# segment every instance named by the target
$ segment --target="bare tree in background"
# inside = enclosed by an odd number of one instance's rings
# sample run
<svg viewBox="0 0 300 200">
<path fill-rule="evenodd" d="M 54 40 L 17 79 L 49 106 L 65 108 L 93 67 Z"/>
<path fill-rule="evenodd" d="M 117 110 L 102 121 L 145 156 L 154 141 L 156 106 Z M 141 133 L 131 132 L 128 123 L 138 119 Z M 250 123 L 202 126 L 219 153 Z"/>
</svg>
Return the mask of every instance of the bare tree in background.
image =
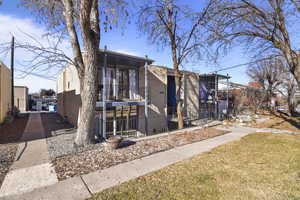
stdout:
<svg viewBox="0 0 300 200">
<path fill-rule="evenodd" d="M 219 0 L 219 5 L 214 9 L 218 10 L 219 14 L 214 25 L 210 27 L 215 30 L 216 39 L 222 44 L 218 47 L 230 47 L 233 42 L 236 41 L 246 44 L 247 48 L 251 49 L 258 55 L 277 55 L 285 59 L 288 64 L 288 68 L 295 78 L 300 87 L 300 53 L 291 39 L 292 28 L 294 23 L 299 23 L 299 19 L 295 16 L 300 10 L 300 4 L 298 0 L 270 0 L 266 1 L 246 0 Z"/>
<path fill-rule="evenodd" d="M 81 106 L 79 114 L 78 127 L 75 144 L 79 146 L 83 146 L 93 142 L 94 138 L 93 131 L 92 132 L 96 100 L 97 78 L 98 74 L 99 62 L 98 54 L 100 43 L 100 17 L 105 28 L 111 28 L 110 26 L 111 20 L 115 20 L 117 18 L 110 18 L 116 16 L 117 8 L 122 6 L 123 1 L 119 0 L 102 0 L 104 1 L 96 0 L 21 0 L 22 4 L 31 10 L 37 15 L 37 19 L 42 23 L 46 23 L 50 34 L 64 34 L 69 38 L 74 58 L 71 59 L 62 52 L 58 51 L 50 52 L 49 48 L 33 47 L 26 45 L 26 48 L 33 51 L 38 56 L 41 61 L 37 66 L 40 66 L 43 62 L 48 63 L 52 61 L 48 58 L 54 58 L 57 53 L 59 53 L 60 57 L 67 63 L 73 64 L 77 70 L 80 82 L 80 91 L 82 105 Z M 85 53 L 82 53 L 82 48 L 84 49 Z"/>
<path fill-rule="evenodd" d="M 253 65 L 248 66 L 247 73 L 250 78 L 254 81 L 260 83 L 265 95 L 264 101 L 267 102 L 267 106 L 270 110 L 271 106 L 271 103 L 272 97 L 277 89 L 279 87 L 283 80 L 283 71 L 284 73 L 283 62 L 279 59 L 270 59 L 272 60 L 267 60 L 259 61 L 257 62 Z"/>
<path fill-rule="evenodd" d="M 248 87 L 246 89 L 246 93 L 247 99 L 245 103 L 252 109 L 255 114 L 257 113 L 257 112 L 263 105 L 265 97 L 264 91 L 260 88 Z"/>
<path fill-rule="evenodd" d="M 208 20 L 213 2 L 214 1 L 209 1 L 200 12 L 197 13 L 186 6 L 182 5 L 181 6 L 177 0 L 146 0 L 141 5 L 138 14 L 138 24 L 140 31 L 148 36 L 149 41 L 161 47 L 166 47 L 170 49 L 172 57 L 176 88 L 177 115 L 178 121 L 178 128 L 183 128 L 182 102 L 180 93 L 182 85 L 182 75 L 179 69 L 182 64 L 190 58 L 196 55 L 201 55 L 206 49 L 205 33 L 207 33 L 204 27 Z"/>
<path fill-rule="evenodd" d="M 233 114 L 236 116 L 242 112 L 245 105 L 245 103 L 247 100 L 247 90 L 244 88 L 239 88 L 241 89 L 236 89 L 232 90 L 231 94 L 232 104 Z"/>
<path fill-rule="evenodd" d="M 298 103 L 295 98 L 295 94 L 297 90 L 297 82 L 293 76 L 289 71 L 285 71 L 282 75 L 282 80 L 280 85 L 277 89 L 277 93 L 278 91 L 286 101 L 286 102 L 288 106 L 288 114 L 291 116 L 296 116 L 296 112 L 295 109 Z"/>
</svg>

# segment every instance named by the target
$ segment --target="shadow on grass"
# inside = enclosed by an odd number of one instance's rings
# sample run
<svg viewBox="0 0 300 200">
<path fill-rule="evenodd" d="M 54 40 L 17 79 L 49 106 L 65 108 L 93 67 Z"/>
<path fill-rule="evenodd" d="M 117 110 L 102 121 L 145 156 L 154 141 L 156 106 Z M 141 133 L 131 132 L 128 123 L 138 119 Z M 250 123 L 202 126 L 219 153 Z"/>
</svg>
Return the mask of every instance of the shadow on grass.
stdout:
<svg viewBox="0 0 300 200">
<path fill-rule="evenodd" d="M 280 126 L 282 123 L 287 122 L 292 126 L 300 130 L 300 115 L 299 113 L 295 113 L 295 116 L 291 117 L 286 113 L 281 111 L 276 111 L 278 112 L 272 112 L 270 113 L 277 117 L 283 119 L 284 121 L 276 123 L 270 127 L 273 127 L 271 128 L 278 126 Z"/>
</svg>

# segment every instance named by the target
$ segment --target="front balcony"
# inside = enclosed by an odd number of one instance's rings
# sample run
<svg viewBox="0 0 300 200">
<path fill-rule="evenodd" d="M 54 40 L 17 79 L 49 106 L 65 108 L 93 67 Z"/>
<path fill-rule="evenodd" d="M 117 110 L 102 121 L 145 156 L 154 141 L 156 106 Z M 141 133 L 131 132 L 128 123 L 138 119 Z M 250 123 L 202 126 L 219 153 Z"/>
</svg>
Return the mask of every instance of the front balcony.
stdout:
<svg viewBox="0 0 300 200">
<path fill-rule="evenodd" d="M 99 117 L 98 122 L 98 130 L 99 134 L 106 138 L 110 135 L 115 135 L 134 130 L 137 131 L 139 127 L 138 125 L 139 121 L 139 112 L 145 112 L 143 116 L 144 116 L 146 122 L 147 120 L 148 113 L 146 104 L 148 103 L 147 96 L 147 66 L 153 62 L 153 60 L 107 51 L 100 51 L 100 63 L 101 67 L 99 70 L 98 94 L 96 104 L 97 117 Z M 139 108 L 140 106 L 144 107 L 144 110 Z M 147 126 L 147 121 L 144 125 Z"/>
</svg>

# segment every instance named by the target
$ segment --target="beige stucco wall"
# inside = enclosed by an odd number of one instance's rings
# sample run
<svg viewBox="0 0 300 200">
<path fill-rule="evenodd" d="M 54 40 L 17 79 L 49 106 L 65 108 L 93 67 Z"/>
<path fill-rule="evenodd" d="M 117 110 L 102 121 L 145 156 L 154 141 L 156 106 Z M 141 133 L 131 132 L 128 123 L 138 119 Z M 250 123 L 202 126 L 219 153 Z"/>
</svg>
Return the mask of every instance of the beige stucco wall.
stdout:
<svg viewBox="0 0 300 200">
<path fill-rule="evenodd" d="M 195 73 L 189 72 L 185 72 L 184 75 L 184 79 L 185 85 L 184 83 L 185 88 L 184 93 L 185 91 L 184 104 L 184 109 L 186 117 L 190 120 L 195 120 L 199 118 L 199 75 Z"/>
<path fill-rule="evenodd" d="M 24 112 L 28 110 L 28 104 L 29 106 L 28 97 L 28 88 L 24 86 L 14 86 L 14 106 L 19 109 L 20 112 Z"/>
<path fill-rule="evenodd" d="M 4 120 L 6 116 L 8 111 L 11 110 L 11 73 L 10 69 L 5 66 L 1 61 L 0 63 L 0 124 Z"/>
<path fill-rule="evenodd" d="M 157 66 L 148 66 L 148 90 L 149 94 L 148 119 L 148 133 L 151 134 L 167 131 L 167 107 L 167 69 Z M 145 131 L 145 115 L 144 106 L 139 106 L 139 130 L 144 133 Z M 140 68 L 140 75 L 139 80 L 140 94 L 144 94 L 145 83 L 144 68 Z"/>
<path fill-rule="evenodd" d="M 64 91 L 71 91 L 75 90 L 75 95 L 80 94 L 80 83 L 77 71 L 75 67 L 76 66 L 70 65 L 64 69 L 64 71 L 59 74 L 57 81 L 57 93 L 61 93 Z"/>
<path fill-rule="evenodd" d="M 74 65 L 68 65 L 59 75 L 57 81 L 57 109 L 58 113 L 66 119 L 72 124 L 75 126 L 77 125 L 78 113 L 79 108 L 81 103 L 80 94 L 80 83 L 77 71 Z"/>
</svg>

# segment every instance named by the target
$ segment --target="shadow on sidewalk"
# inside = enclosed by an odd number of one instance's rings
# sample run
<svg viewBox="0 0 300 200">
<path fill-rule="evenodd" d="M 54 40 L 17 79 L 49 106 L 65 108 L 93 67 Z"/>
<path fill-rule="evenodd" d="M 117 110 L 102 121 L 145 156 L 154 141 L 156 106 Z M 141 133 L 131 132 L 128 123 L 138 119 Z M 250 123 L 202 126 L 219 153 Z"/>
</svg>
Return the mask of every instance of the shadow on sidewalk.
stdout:
<svg viewBox="0 0 300 200">
<path fill-rule="evenodd" d="M 45 113 L 40 113 L 41 117 L 42 124 L 44 128 L 45 134 L 46 137 L 50 137 L 52 136 L 51 133 L 52 131 L 56 131 L 62 129 L 67 129 L 74 128 L 74 126 L 69 123 L 65 120 L 57 113 L 47 112 L 43 112 Z"/>
</svg>

